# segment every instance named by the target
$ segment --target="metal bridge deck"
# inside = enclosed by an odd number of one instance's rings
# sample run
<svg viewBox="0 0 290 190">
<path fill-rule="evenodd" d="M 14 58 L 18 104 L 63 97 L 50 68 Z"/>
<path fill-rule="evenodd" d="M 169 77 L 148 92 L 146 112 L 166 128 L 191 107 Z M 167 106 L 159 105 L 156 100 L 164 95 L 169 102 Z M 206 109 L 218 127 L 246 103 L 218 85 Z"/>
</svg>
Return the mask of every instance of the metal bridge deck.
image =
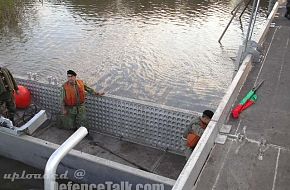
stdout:
<svg viewBox="0 0 290 190">
<path fill-rule="evenodd" d="M 157 149 L 125 141 L 111 136 L 98 133 L 91 132 L 94 140 L 84 139 L 74 148 L 77 150 L 113 161 L 136 168 L 166 177 L 176 180 L 178 176 L 183 168 L 186 162 L 185 157 L 164 151 Z M 60 129 L 54 126 L 50 126 L 39 130 L 33 136 L 59 145 L 63 143 L 74 131 L 68 130 Z"/>
<path fill-rule="evenodd" d="M 235 105 L 239 102 L 254 85 L 258 81 L 265 80 L 264 84 L 257 92 L 258 99 L 256 103 L 241 114 L 239 120 L 231 120 L 227 123 L 233 125 L 231 135 L 243 134 L 245 138 L 241 140 L 234 139 L 230 139 L 223 145 L 215 145 L 198 180 L 196 189 L 201 190 L 210 189 L 223 190 L 232 189 L 247 190 L 251 189 L 276 190 L 284 190 L 289 189 L 290 181 L 290 100 L 290 90 L 289 86 L 290 82 L 290 21 L 284 17 L 285 12 L 285 8 L 280 8 L 274 20 L 275 26 L 269 29 L 264 46 L 264 53 L 265 57 L 263 61 L 255 65 L 242 89 Z"/>
</svg>

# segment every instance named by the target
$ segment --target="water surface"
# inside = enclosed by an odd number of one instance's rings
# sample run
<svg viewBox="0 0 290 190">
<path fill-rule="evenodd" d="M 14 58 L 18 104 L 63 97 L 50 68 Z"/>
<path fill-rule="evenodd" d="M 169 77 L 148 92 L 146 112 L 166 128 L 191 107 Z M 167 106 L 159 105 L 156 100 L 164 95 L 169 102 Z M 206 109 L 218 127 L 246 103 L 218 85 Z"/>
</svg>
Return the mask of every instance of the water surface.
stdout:
<svg viewBox="0 0 290 190">
<path fill-rule="evenodd" d="M 138 0 L 69 0 L 65 1 L 53 0 L 42 2 L 29 0 L 22 3 L 23 10 L 20 21 L 8 32 L 0 32 L 0 65 L 8 67 L 15 75 L 26 76 L 29 71 L 38 73 L 40 79 L 45 79 L 49 76 L 55 77 L 61 82 L 66 79 L 66 70 L 73 69 L 90 85 L 98 90 L 102 90 L 110 94 L 162 104 L 201 112 L 205 108 L 215 109 L 232 80 L 237 49 L 245 36 L 250 10 L 247 10 L 241 20 L 235 19 L 222 41 L 222 45 L 217 42 L 224 28 L 230 19 L 232 10 L 237 1 L 219 1 L 197 0 L 192 1 Z M 265 20 L 265 8 L 262 8 L 257 19 L 258 26 L 262 25 Z"/>
</svg>

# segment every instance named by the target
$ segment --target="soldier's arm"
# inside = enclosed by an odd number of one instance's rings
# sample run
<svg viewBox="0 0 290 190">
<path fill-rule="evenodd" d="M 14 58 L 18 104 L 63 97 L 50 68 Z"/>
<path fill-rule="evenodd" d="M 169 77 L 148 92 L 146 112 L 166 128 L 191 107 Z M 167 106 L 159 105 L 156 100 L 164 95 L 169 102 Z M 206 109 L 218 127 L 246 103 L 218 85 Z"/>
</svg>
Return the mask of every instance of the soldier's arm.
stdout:
<svg viewBox="0 0 290 190">
<path fill-rule="evenodd" d="M 84 85 L 85 91 L 86 91 L 90 94 L 94 94 L 97 92 L 95 90 L 85 84 Z"/>
<path fill-rule="evenodd" d="M 16 91 L 18 91 L 18 86 L 13 76 L 9 70 L 7 68 L 8 74 L 9 74 L 13 84 L 15 92 Z"/>
<path fill-rule="evenodd" d="M 191 125 L 189 125 L 189 127 L 188 125 L 183 133 L 182 137 L 185 139 L 187 138 L 187 136 L 189 133 L 191 129 Z"/>
<path fill-rule="evenodd" d="M 84 86 L 85 90 L 86 91 L 90 94 L 98 96 L 104 95 L 104 93 L 101 93 L 97 92 L 93 89 L 85 84 Z"/>
<path fill-rule="evenodd" d="M 198 123 L 199 118 L 194 118 L 196 119 L 193 119 L 187 127 L 183 134 L 183 138 L 187 138 L 187 136 L 189 133 L 193 132 L 193 128 L 197 127 L 195 126 L 197 122 Z"/>
</svg>

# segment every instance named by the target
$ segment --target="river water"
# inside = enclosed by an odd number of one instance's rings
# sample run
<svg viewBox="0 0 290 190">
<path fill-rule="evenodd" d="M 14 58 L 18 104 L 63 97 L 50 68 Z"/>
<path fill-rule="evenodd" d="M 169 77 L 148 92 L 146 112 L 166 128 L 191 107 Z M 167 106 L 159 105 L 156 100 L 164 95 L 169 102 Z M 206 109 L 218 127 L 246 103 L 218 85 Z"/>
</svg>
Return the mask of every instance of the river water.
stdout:
<svg viewBox="0 0 290 190">
<path fill-rule="evenodd" d="M 202 112 L 206 108 L 215 109 L 232 80 L 234 69 L 234 61 L 238 47 L 241 43 L 246 33 L 250 10 L 246 11 L 241 20 L 235 19 L 223 39 L 221 45 L 217 42 L 221 34 L 231 17 L 230 12 L 237 3 L 236 0 L 198 0 L 186 1 L 174 0 L 170 1 L 160 0 L 71 0 L 51 0 L 37 1 L 27 0 L 19 5 L 22 11 L 18 22 L 6 28 L 6 32 L 0 31 L 0 65 L 8 67 L 16 76 L 27 76 L 27 72 L 38 73 L 40 79 L 46 79 L 49 75 L 57 78 L 61 84 L 66 78 L 66 70 L 71 69 L 75 70 L 80 78 L 84 79 L 86 83 L 96 89 L 110 94 L 172 106 L 180 108 Z M 259 12 L 256 26 L 261 27 L 266 17 L 266 6 L 262 6 Z"/>
</svg>

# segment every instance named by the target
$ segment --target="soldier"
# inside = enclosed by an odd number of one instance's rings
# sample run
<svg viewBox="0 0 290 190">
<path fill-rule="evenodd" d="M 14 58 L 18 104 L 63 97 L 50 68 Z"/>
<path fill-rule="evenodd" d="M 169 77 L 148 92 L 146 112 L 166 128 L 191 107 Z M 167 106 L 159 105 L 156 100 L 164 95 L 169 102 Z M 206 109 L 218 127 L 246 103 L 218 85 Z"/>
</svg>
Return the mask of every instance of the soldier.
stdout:
<svg viewBox="0 0 290 190">
<path fill-rule="evenodd" d="M 205 110 L 202 115 L 203 116 L 199 117 L 191 122 L 187 127 L 184 132 L 182 138 L 184 141 L 186 145 L 186 149 L 185 153 L 186 155 L 186 159 L 188 159 L 191 154 L 193 150 L 197 144 L 204 131 L 214 114 L 211 110 Z"/>
<path fill-rule="evenodd" d="M 15 90 L 17 94 L 18 88 L 17 84 L 16 82 L 9 70 L 6 68 L 0 67 L 0 98 L 1 114 L 5 116 L 7 115 L 8 117 L 13 123 L 14 125 L 14 115 L 16 111 L 16 108 L 14 96 L 14 92 Z M 8 111 L 8 114 L 5 114 L 6 110 Z"/>
<path fill-rule="evenodd" d="M 87 127 L 85 109 L 85 105 L 84 107 L 86 92 L 87 92 L 96 96 L 101 96 L 105 94 L 103 93 L 99 93 L 89 87 L 81 80 L 76 79 L 77 74 L 72 70 L 68 70 L 67 73 L 67 77 L 68 81 L 63 84 L 61 93 L 62 97 L 62 113 L 64 114 L 63 123 L 64 127 L 68 129 L 72 129 L 76 130 L 77 129 L 81 126 Z M 93 137 L 89 136 L 87 136 L 91 139 Z"/>
</svg>

